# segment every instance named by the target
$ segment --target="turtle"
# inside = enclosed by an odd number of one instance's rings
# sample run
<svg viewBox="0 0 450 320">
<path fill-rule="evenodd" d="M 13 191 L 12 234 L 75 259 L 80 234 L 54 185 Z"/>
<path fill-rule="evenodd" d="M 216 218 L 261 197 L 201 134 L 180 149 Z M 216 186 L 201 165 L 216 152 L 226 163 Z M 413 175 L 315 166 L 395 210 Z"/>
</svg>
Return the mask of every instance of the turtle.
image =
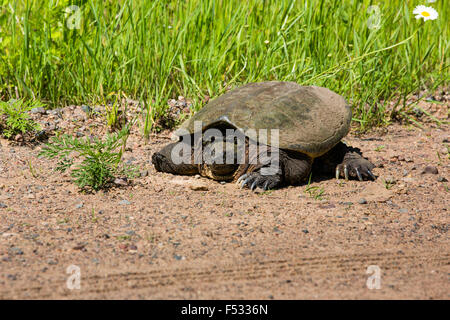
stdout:
<svg viewBox="0 0 450 320">
<path fill-rule="evenodd" d="M 298 185 L 306 183 L 311 174 L 349 179 L 375 180 L 376 176 L 372 172 L 374 165 L 362 155 L 360 149 L 352 147 L 341 141 L 349 133 L 352 116 L 351 108 L 343 97 L 325 87 L 311 86 L 302 86 L 294 82 L 276 81 L 250 83 L 229 91 L 206 104 L 203 108 L 182 124 L 172 135 L 174 141 L 152 155 L 152 163 L 157 171 L 181 175 L 198 175 L 219 181 L 236 182 L 243 188 L 268 190 L 290 185 Z M 260 139 L 256 134 L 265 130 L 265 139 Z M 258 146 L 251 150 L 250 146 Z"/>
</svg>

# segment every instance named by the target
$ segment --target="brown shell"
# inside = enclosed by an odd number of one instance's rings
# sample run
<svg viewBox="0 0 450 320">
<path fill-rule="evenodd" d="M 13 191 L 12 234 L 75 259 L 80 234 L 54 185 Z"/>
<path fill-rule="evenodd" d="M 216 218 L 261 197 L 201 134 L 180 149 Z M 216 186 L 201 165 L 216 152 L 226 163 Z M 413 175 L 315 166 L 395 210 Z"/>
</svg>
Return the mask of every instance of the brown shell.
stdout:
<svg viewBox="0 0 450 320">
<path fill-rule="evenodd" d="M 314 86 L 301 86 L 293 82 L 285 82 L 271 81 L 269 82 L 251 83 L 239 88 L 232 90 L 210 102 L 192 117 L 183 123 L 179 129 L 187 129 L 190 133 L 194 133 L 194 121 L 202 121 L 203 130 L 216 126 L 221 122 L 227 122 L 232 126 L 243 131 L 250 129 L 268 129 L 268 141 L 270 145 L 270 129 L 279 129 L 279 148 L 298 151 L 313 157 L 320 156 L 329 150 L 341 140 L 349 131 L 351 119 L 351 110 L 344 98 L 328 89 Z M 176 130 L 175 135 L 180 135 L 180 131 Z"/>
</svg>

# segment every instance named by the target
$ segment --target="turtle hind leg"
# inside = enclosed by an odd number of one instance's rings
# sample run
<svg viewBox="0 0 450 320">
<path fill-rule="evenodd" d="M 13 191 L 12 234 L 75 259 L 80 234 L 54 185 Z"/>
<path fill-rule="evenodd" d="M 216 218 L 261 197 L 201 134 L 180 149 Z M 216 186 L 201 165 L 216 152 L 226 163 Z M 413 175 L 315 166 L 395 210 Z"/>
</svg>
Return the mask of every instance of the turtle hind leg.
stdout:
<svg viewBox="0 0 450 320">
<path fill-rule="evenodd" d="M 155 152 L 152 156 L 152 163 L 157 171 L 162 172 L 181 175 L 194 175 L 199 173 L 198 166 L 194 164 L 190 163 L 183 163 L 177 164 L 172 161 L 172 150 L 179 142 L 169 144 L 162 148 L 159 152 Z"/>
<path fill-rule="evenodd" d="M 367 180 L 375 180 L 376 178 L 372 172 L 372 171 L 375 166 L 368 160 L 362 156 L 361 151 L 357 148 L 350 147 L 341 142 L 340 142 L 324 155 L 314 160 L 313 172 L 320 173 L 327 175 L 335 175 L 337 179 L 342 178 L 348 179 L 351 178 L 359 179 L 360 181 Z"/>
</svg>

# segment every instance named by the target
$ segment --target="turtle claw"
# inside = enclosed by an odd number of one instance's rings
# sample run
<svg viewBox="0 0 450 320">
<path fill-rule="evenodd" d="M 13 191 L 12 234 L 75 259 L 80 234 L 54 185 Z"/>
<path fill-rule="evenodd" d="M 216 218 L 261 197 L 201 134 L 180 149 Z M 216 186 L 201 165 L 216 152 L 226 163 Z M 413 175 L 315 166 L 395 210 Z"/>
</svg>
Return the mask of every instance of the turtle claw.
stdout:
<svg viewBox="0 0 450 320">
<path fill-rule="evenodd" d="M 253 192 L 256 188 L 257 184 L 257 182 L 259 181 L 255 180 L 252 184 L 250 188 Z"/>
<path fill-rule="evenodd" d="M 245 174 L 241 175 L 238 179 L 236 183 L 238 184 L 244 179 L 248 177 L 248 174 Z"/>
<path fill-rule="evenodd" d="M 367 172 L 373 180 L 376 180 L 376 178 L 372 172 L 368 169 Z"/>
<path fill-rule="evenodd" d="M 348 170 L 347 165 L 344 165 L 344 172 L 345 180 L 349 180 Z"/>
<path fill-rule="evenodd" d="M 339 180 L 340 175 L 340 171 L 338 167 L 336 169 L 336 174 L 335 175 L 337 180 Z"/>
<path fill-rule="evenodd" d="M 363 178 L 358 168 L 355 169 L 358 179 L 361 181 L 363 181 Z"/>
<path fill-rule="evenodd" d="M 245 185 L 250 182 L 251 178 L 249 178 L 251 177 L 247 178 L 243 181 L 242 182 L 240 186 L 241 189 L 244 188 Z"/>
<path fill-rule="evenodd" d="M 268 182 L 267 180 L 264 184 L 263 189 L 265 191 L 269 190 L 268 189 L 269 180 Z"/>
</svg>

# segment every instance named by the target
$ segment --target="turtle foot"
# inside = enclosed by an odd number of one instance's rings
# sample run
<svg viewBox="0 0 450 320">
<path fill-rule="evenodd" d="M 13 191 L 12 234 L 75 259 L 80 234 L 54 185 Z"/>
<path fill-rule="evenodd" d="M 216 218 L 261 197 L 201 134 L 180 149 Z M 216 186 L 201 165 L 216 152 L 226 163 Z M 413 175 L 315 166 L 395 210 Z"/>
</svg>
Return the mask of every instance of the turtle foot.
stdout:
<svg viewBox="0 0 450 320">
<path fill-rule="evenodd" d="M 251 173 L 242 175 L 237 181 L 241 188 L 243 188 L 246 186 L 252 191 L 256 190 L 257 187 L 265 191 L 271 189 L 278 187 L 281 183 L 281 177 L 278 175 L 263 175 L 259 172 L 253 172 Z"/>
<path fill-rule="evenodd" d="M 343 162 L 336 167 L 336 179 L 339 179 L 341 176 L 347 180 L 350 178 L 356 178 L 361 181 L 368 180 L 376 180 L 375 176 L 371 171 L 375 166 L 369 161 L 358 154 L 354 153 L 348 157 L 346 156 Z"/>
</svg>

